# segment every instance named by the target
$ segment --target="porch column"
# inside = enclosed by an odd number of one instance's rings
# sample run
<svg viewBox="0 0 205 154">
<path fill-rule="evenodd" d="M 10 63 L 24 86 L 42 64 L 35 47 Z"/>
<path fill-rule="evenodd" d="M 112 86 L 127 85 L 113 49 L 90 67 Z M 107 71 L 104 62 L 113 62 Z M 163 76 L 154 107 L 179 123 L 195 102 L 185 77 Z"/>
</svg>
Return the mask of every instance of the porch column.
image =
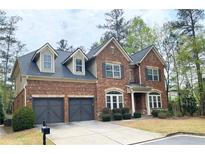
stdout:
<svg viewBox="0 0 205 154">
<path fill-rule="evenodd" d="M 132 115 L 134 115 L 135 109 L 134 94 L 133 90 L 131 93 L 131 97 L 132 107 Z"/>
<path fill-rule="evenodd" d="M 147 115 L 151 115 L 150 107 L 149 100 L 149 93 L 146 93 L 146 105 L 147 111 Z"/>
</svg>

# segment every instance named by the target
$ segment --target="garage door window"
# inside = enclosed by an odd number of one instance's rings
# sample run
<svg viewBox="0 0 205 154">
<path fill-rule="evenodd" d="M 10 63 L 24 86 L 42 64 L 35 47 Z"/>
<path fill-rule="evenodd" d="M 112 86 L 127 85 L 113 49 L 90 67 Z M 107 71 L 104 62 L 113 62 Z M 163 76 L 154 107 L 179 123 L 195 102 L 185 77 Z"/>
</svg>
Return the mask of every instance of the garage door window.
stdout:
<svg viewBox="0 0 205 154">
<path fill-rule="evenodd" d="M 111 91 L 111 92 L 106 93 L 106 107 L 112 109 L 116 108 L 120 108 L 124 107 L 123 94 L 119 92 L 115 91 Z"/>
</svg>

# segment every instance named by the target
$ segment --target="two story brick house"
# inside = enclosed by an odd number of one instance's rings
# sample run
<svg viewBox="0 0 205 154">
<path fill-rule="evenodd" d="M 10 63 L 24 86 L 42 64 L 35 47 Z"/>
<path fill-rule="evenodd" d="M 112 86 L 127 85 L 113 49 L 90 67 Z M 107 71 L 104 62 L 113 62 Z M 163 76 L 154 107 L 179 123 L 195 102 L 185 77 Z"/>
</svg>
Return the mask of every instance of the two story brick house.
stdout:
<svg viewBox="0 0 205 154">
<path fill-rule="evenodd" d="M 126 107 L 130 108 L 132 114 L 137 111 L 146 114 L 150 115 L 152 108 L 167 108 L 167 97 L 165 92 L 164 73 L 165 62 L 155 47 L 152 45 L 129 56 L 116 40 L 115 38 L 111 38 L 110 40 L 86 54 L 81 49 L 77 49 L 73 52 L 57 51 L 48 43 L 37 50 L 20 57 L 16 62 L 12 72 L 12 78 L 14 79 L 15 83 L 16 96 L 13 105 L 13 112 L 22 107 L 27 106 L 33 108 L 35 115 L 35 123 L 42 123 L 43 119 L 50 123 L 80 121 L 98 119 L 100 113 L 105 106 L 111 109 L 116 108 Z"/>
</svg>

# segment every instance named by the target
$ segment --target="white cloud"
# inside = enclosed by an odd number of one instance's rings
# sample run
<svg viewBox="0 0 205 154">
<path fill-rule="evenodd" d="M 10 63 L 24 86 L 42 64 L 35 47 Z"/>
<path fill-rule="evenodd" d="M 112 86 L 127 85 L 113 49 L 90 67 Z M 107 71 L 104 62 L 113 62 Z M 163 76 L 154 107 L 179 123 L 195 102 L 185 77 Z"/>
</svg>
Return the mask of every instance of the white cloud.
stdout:
<svg viewBox="0 0 205 154">
<path fill-rule="evenodd" d="M 38 48 L 48 41 L 52 46 L 56 47 L 56 42 L 63 38 L 69 40 L 67 41 L 75 47 L 82 45 L 89 49 L 93 42 L 98 41 L 103 33 L 103 30 L 97 28 L 96 26 L 105 22 L 104 17 L 105 19 L 104 13 L 109 10 L 7 10 L 8 15 L 18 15 L 22 17 L 23 21 L 18 24 L 19 28 L 16 34 L 18 39 L 25 43 L 28 50 L 34 50 Z M 168 20 L 173 19 L 173 11 L 167 10 L 125 10 L 125 16 L 128 20 L 136 16 L 140 16 L 144 19 L 146 23 L 152 26 L 156 24 L 161 25 Z"/>
</svg>

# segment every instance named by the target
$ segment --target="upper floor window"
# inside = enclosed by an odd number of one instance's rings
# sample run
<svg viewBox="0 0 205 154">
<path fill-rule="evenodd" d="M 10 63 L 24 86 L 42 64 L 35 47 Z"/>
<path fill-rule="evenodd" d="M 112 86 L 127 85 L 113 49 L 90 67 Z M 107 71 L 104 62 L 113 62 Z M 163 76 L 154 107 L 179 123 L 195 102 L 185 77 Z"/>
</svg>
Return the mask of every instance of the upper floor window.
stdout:
<svg viewBox="0 0 205 154">
<path fill-rule="evenodd" d="M 82 68 L 82 60 L 80 59 L 76 59 L 76 72 L 82 72 L 83 71 Z"/>
<path fill-rule="evenodd" d="M 106 77 L 111 78 L 121 78 L 121 65 L 117 64 L 110 64 L 106 63 L 105 66 L 105 73 Z"/>
<path fill-rule="evenodd" d="M 158 81 L 159 81 L 159 69 L 157 68 L 147 68 L 147 73 L 146 71 L 147 75 L 146 73 L 147 79 L 147 80 Z"/>
<path fill-rule="evenodd" d="M 47 69 L 51 69 L 51 55 L 47 54 L 45 54 L 44 57 L 44 68 Z"/>
</svg>

